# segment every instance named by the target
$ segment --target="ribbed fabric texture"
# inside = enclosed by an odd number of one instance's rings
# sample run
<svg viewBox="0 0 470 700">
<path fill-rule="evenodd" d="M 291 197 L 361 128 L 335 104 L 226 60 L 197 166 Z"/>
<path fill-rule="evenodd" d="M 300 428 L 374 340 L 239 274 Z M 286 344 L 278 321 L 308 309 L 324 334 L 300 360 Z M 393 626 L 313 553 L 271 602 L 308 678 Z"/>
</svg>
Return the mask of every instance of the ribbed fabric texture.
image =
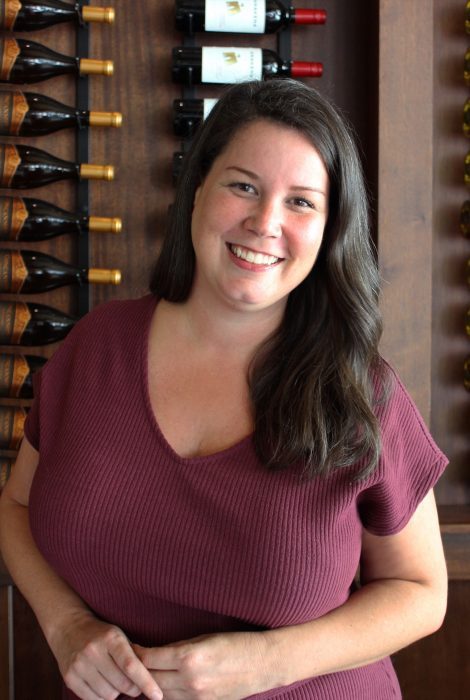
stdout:
<svg viewBox="0 0 470 700">
<path fill-rule="evenodd" d="M 321 616 L 347 600 L 359 561 L 362 525 L 379 535 L 391 534 L 402 528 L 445 467 L 446 459 L 438 449 L 397 378 L 389 402 L 382 407 L 383 453 L 379 467 L 366 481 L 354 482 L 354 469 L 335 472 L 327 478 L 303 482 L 295 470 L 271 474 L 257 461 L 250 437 L 215 455 L 189 459 L 178 456 L 161 434 L 150 404 L 147 377 L 148 331 L 156 301 L 150 295 L 141 299 L 102 305 L 79 322 L 35 380 L 35 400 L 24 429 L 29 440 L 40 452 L 40 462 L 32 487 L 30 503 L 31 525 L 37 545 L 50 563 L 100 617 L 120 626 L 131 640 L 151 647 L 215 631 L 261 630 L 304 622 Z M 269 691 L 257 697 L 293 700 L 385 700 L 402 697 L 389 659 L 358 669 L 327 675 Z"/>
</svg>

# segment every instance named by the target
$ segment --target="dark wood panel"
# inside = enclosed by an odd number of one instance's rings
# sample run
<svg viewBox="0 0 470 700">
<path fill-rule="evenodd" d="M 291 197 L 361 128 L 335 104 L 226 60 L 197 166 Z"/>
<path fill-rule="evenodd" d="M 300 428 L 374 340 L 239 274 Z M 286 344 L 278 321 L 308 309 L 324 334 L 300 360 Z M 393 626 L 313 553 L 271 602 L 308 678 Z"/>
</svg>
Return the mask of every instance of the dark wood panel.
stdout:
<svg viewBox="0 0 470 700">
<path fill-rule="evenodd" d="M 48 647 L 43 635 L 29 606 L 16 588 L 13 599 L 14 637 L 15 700 L 60 700 L 62 686 L 57 666 L 54 658 Z"/>
<path fill-rule="evenodd" d="M 464 328 L 465 311 L 470 305 L 470 295 L 465 273 L 466 260 L 470 257 L 469 240 L 462 236 L 459 225 L 460 208 L 464 200 L 470 197 L 470 191 L 464 182 L 464 157 L 470 149 L 470 141 L 464 136 L 462 128 L 463 107 L 470 93 L 463 79 L 463 58 L 469 44 L 469 38 L 464 29 L 463 4 L 457 0 L 437 0 L 434 4 L 434 87 L 433 122 L 435 131 L 434 152 L 434 191 L 433 286 L 432 309 L 433 319 L 432 342 L 432 405 L 431 428 L 441 447 L 449 456 L 451 461 L 445 477 L 439 485 L 438 496 L 441 504 L 470 503 L 470 395 L 463 387 L 463 365 L 466 356 L 470 354 L 470 344 Z"/>
<path fill-rule="evenodd" d="M 9 629 L 9 587 L 0 585 L 0 697 L 3 700 L 11 700 L 10 689 L 10 682 Z"/>
</svg>

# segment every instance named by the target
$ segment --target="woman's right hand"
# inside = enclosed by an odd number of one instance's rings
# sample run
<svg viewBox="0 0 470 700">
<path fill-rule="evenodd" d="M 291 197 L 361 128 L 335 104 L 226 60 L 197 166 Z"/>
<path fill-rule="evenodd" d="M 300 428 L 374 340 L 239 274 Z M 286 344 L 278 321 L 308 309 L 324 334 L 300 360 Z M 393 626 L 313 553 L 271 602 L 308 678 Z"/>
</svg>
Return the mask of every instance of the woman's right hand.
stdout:
<svg viewBox="0 0 470 700">
<path fill-rule="evenodd" d="M 115 700 L 121 693 L 131 697 L 136 697 L 142 694 L 151 700 L 161 700 L 162 692 L 148 671 L 135 654 L 125 634 L 117 627 L 101 621 L 88 612 L 80 611 L 66 625 L 60 624 L 60 631 L 56 628 L 53 638 L 48 640 L 59 666 L 60 671 L 67 687 L 83 700 Z"/>
</svg>

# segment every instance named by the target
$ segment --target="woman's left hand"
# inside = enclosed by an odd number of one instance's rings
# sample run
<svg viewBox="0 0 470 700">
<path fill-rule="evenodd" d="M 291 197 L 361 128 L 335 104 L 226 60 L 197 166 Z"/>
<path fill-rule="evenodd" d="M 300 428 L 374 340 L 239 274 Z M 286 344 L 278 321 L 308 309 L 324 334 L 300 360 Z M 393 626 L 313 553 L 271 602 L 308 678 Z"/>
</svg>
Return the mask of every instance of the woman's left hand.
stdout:
<svg viewBox="0 0 470 700">
<path fill-rule="evenodd" d="M 165 700 L 238 700 L 277 686 L 275 672 L 277 664 L 273 663 L 273 655 L 265 632 L 235 632 L 205 635 L 162 647 L 148 648 L 133 645 L 135 653 L 147 668 L 163 692 Z"/>
</svg>

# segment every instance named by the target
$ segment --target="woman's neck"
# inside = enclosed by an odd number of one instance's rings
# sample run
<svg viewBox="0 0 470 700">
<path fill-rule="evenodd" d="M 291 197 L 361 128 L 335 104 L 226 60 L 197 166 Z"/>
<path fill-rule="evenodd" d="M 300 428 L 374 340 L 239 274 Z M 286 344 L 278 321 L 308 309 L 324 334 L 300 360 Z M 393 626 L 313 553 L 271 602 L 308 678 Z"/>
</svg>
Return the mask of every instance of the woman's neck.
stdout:
<svg viewBox="0 0 470 700">
<path fill-rule="evenodd" d="M 189 341 L 200 346 L 204 345 L 208 349 L 212 348 L 219 352 L 241 354 L 251 357 L 256 348 L 269 336 L 275 331 L 282 319 L 282 309 L 275 307 L 258 310 L 242 310 L 225 306 L 209 305 L 205 304 L 203 300 L 194 295 L 181 304 L 175 304 L 164 302 L 161 310 L 165 315 L 170 313 L 179 326 L 181 332 L 185 333 Z"/>
</svg>

